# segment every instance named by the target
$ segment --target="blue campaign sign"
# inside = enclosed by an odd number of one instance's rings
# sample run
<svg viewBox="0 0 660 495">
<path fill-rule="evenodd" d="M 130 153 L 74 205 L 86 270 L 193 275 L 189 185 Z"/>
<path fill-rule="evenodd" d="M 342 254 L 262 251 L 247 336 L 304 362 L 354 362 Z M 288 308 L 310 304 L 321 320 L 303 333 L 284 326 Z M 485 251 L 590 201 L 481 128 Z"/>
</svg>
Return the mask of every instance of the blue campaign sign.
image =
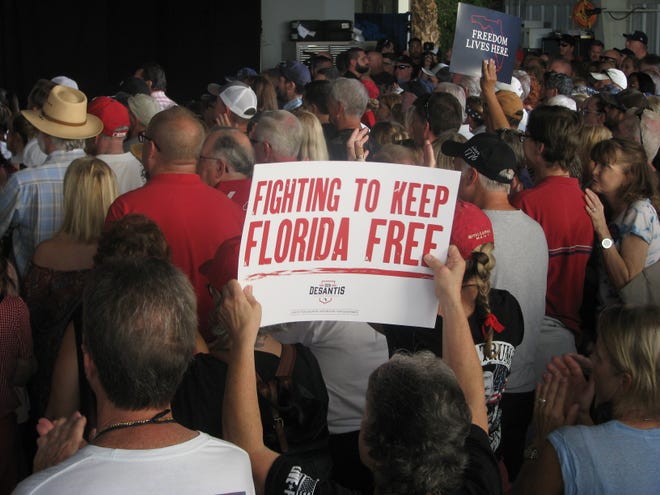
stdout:
<svg viewBox="0 0 660 495">
<path fill-rule="evenodd" d="M 464 3 L 459 3 L 457 17 L 455 35 L 450 66 L 451 72 L 474 76 L 481 76 L 481 62 L 486 59 L 493 59 L 496 65 L 498 82 L 510 83 L 515 64 L 516 53 L 520 43 L 522 30 L 522 22 L 520 18 L 492 10 L 478 7 Z"/>
</svg>

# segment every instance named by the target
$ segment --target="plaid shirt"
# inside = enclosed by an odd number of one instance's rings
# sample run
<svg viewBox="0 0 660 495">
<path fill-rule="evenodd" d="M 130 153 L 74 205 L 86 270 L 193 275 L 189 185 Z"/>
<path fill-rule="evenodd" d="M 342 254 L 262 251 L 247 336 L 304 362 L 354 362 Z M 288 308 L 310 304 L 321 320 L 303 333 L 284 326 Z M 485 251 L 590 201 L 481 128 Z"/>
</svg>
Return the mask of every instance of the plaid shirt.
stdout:
<svg viewBox="0 0 660 495">
<path fill-rule="evenodd" d="M 29 312 L 25 303 L 18 297 L 7 295 L 0 299 L 0 347 L 3 351 L 0 361 L 0 418 L 3 418 L 18 406 L 19 402 L 14 391 L 13 382 L 18 359 L 29 359 L 32 355 L 32 341 L 29 318 Z"/>
<path fill-rule="evenodd" d="M 36 247 L 40 242 L 52 238 L 61 225 L 63 218 L 63 179 L 69 164 L 75 159 L 85 156 L 84 150 L 79 149 L 71 151 L 57 151 L 50 154 L 44 165 L 36 168 L 28 168 L 12 174 L 0 195 L 0 236 L 13 229 L 13 250 L 19 274 L 22 278 Z"/>
</svg>

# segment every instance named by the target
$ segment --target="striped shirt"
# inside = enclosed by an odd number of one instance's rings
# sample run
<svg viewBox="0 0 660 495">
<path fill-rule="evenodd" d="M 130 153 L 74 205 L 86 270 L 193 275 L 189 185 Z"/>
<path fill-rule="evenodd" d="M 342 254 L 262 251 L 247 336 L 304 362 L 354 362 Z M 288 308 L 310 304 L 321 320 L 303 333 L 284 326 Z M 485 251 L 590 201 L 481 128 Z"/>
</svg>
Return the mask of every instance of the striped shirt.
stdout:
<svg viewBox="0 0 660 495">
<path fill-rule="evenodd" d="M 177 105 L 174 101 L 167 97 L 164 91 L 161 90 L 151 91 L 151 96 L 158 102 L 162 110 L 164 110 Z"/>
</svg>

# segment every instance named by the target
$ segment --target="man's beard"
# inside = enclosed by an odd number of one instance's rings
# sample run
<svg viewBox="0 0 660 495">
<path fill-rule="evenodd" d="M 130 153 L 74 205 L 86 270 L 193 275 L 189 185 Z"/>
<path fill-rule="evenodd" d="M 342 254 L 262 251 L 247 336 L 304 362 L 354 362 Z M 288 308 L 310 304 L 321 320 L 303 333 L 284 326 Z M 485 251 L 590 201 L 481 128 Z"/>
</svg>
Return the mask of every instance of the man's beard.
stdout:
<svg viewBox="0 0 660 495">
<path fill-rule="evenodd" d="M 362 65 L 356 64 L 356 71 L 361 74 L 366 74 L 369 70 L 370 67 L 367 65 Z"/>
</svg>

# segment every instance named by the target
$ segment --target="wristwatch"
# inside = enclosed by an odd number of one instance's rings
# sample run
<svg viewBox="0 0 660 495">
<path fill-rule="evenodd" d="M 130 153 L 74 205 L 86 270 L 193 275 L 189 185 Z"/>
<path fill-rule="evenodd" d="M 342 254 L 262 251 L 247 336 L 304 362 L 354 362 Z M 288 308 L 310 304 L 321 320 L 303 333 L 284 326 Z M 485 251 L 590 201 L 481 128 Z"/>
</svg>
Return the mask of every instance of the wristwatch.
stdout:
<svg viewBox="0 0 660 495">
<path fill-rule="evenodd" d="M 601 242 L 601 247 L 606 250 L 611 248 L 614 244 L 612 239 L 610 238 L 603 238 Z"/>
</svg>

